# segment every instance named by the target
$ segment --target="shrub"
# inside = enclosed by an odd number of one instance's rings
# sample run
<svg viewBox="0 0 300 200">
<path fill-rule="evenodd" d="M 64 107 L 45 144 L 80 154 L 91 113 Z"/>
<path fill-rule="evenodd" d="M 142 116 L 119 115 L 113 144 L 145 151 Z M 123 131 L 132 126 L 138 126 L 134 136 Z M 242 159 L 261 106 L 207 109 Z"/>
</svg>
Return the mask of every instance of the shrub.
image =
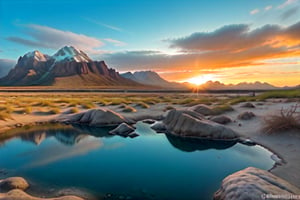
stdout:
<svg viewBox="0 0 300 200">
<path fill-rule="evenodd" d="M 12 119 L 11 115 L 9 113 L 2 111 L 0 113 L 0 120 L 2 120 L 6 121 L 8 119 Z"/>
<path fill-rule="evenodd" d="M 282 108 L 279 114 L 269 116 L 264 119 L 265 123 L 263 130 L 264 131 L 267 133 L 272 133 L 287 130 L 296 129 L 300 129 L 300 112 L 296 110 L 300 107 L 299 103 L 295 105 L 290 107 L 291 108 L 285 109 Z"/>
<path fill-rule="evenodd" d="M 47 113 L 52 114 L 58 114 L 62 111 L 58 108 L 53 108 Z"/>
</svg>

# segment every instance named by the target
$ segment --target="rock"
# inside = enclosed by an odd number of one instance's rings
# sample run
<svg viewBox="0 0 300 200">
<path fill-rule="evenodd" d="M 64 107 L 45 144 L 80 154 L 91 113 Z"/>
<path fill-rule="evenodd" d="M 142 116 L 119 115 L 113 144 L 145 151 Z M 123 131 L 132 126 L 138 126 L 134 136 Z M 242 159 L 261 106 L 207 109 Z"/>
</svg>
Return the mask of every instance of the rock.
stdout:
<svg viewBox="0 0 300 200">
<path fill-rule="evenodd" d="M 164 123 L 160 121 L 156 122 L 150 126 L 152 129 L 158 132 L 165 132 L 166 131 L 166 127 Z"/>
<path fill-rule="evenodd" d="M 11 177 L 9 178 L 8 178 L 0 180 L 0 191 L 8 191 L 14 189 L 26 190 L 29 186 L 29 185 L 25 179 L 21 177 Z"/>
<path fill-rule="evenodd" d="M 300 194 L 300 189 L 292 185 L 286 181 L 264 170 L 258 169 L 253 167 L 249 167 L 245 169 L 237 172 L 226 177 L 222 182 L 222 184 L 219 190 L 215 192 L 213 199 L 216 200 L 230 200 L 234 199 L 243 200 L 252 200 L 271 199 L 265 196 L 269 194 L 276 195 L 287 195 Z M 282 197 L 277 199 L 283 199 Z"/>
<path fill-rule="evenodd" d="M 247 111 L 245 112 L 244 112 L 238 115 L 238 119 L 243 120 L 249 120 L 254 117 L 255 117 L 255 114 L 253 112 L 249 112 Z"/>
<path fill-rule="evenodd" d="M 240 141 L 239 142 L 245 145 L 250 146 L 254 146 L 257 144 L 255 142 L 249 139 L 240 139 Z"/>
<path fill-rule="evenodd" d="M 226 124 L 232 122 L 231 118 L 228 118 L 230 117 L 223 115 L 219 115 L 221 116 L 216 116 L 211 118 L 210 120 L 220 124 Z"/>
<path fill-rule="evenodd" d="M 134 132 L 131 133 L 130 133 L 127 135 L 131 138 L 134 138 L 139 136 L 140 135 Z"/>
<path fill-rule="evenodd" d="M 165 125 L 168 132 L 175 135 L 186 137 L 192 137 L 212 139 L 236 139 L 240 136 L 231 129 L 226 127 L 222 125 L 205 119 L 200 117 L 195 117 L 195 114 L 189 114 L 186 111 L 173 109 L 167 115 L 163 122 Z"/>
<path fill-rule="evenodd" d="M 133 127 L 125 123 L 122 123 L 114 129 L 110 131 L 109 130 L 109 134 L 118 135 L 126 137 L 135 130 Z"/>
<path fill-rule="evenodd" d="M 243 104 L 242 103 L 241 107 L 248 108 L 255 108 L 255 107 L 252 103 L 248 102 L 247 102 Z"/>
<path fill-rule="evenodd" d="M 196 112 L 203 115 L 213 115 L 214 113 L 214 111 L 212 109 L 205 105 L 201 104 L 197 105 L 196 105 L 189 108 L 188 110 Z"/>
<path fill-rule="evenodd" d="M 67 122 L 83 124 L 91 126 L 100 126 L 117 125 L 124 122 L 128 122 L 131 121 L 127 119 L 118 113 L 113 111 L 109 109 L 105 109 L 99 108 L 97 109 L 92 109 L 85 112 L 80 113 L 69 116 L 67 119 L 63 119 L 62 122 Z"/>
<path fill-rule="evenodd" d="M 85 199 L 75 196 L 71 195 L 59 197 L 51 198 L 42 198 L 34 197 L 30 195 L 19 189 L 13 189 L 6 193 L 0 193 L 0 199 L 7 200 L 83 200 Z"/>
<path fill-rule="evenodd" d="M 156 121 L 153 119 L 145 119 L 141 121 L 144 123 L 149 124 L 154 124 Z"/>
</svg>

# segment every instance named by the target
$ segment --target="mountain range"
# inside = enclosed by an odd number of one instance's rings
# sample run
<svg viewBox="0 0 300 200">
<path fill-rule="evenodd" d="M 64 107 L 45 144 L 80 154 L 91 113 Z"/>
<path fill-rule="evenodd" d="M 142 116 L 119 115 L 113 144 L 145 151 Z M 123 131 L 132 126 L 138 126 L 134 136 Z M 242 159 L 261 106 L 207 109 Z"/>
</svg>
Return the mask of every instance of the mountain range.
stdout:
<svg viewBox="0 0 300 200">
<path fill-rule="evenodd" d="M 167 81 L 158 75 L 156 72 L 152 71 L 137 71 L 133 73 L 131 72 L 127 72 L 120 75 L 123 77 L 142 84 L 150 85 L 158 87 L 174 89 L 186 89 L 186 86 L 182 84 L 174 82 L 171 82 Z"/>
<path fill-rule="evenodd" d="M 263 90 L 286 89 L 290 89 L 295 87 L 287 87 L 279 88 L 267 83 L 256 82 L 254 83 L 248 83 L 244 82 L 235 85 L 233 84 L 226 85 L 218 81 L 209 81 L 204 84 L 197 86 L 187 83 L 170 82 L 162 78 L 155 71 L 144 71 L 128 72 L 120 74 L 114 68 L 109 68 L 104 61 L 94 61 L 84 52 L 72 46 L 65 46 L 57 51 L 54 55 L 50 56 L 37 51 L 27 53 L 23 56 L 20 56 L 15 66 L 10 70 L 6 76 L 0 78 L 0 86 L 54 86 L 62 88 L 83 88 L 91 86 L 98 87 L 114 88 L 117 87 L 121 88 L 168 89 L 186 89 L 196 88 L 200 90 Z"/>
<path fill-rule="evenodd" d="M 0 79 L 0 85 L 5 86 L 20 86 L 47 85 L 65 87 L 99 86 L 129 86 L 134 87 L 143 85 L 128 79 L 124 78 L 114 69 L 108 68 L 104 61 L 93 61 L 86 53 L 71 46 L 65 46 L 59 50 L 52 56 L 47 55 L 37 51 L 30 52 L 19 58 L 15 67 L 9 71 L 9 73 L 4 77 Z"/>
</svg>

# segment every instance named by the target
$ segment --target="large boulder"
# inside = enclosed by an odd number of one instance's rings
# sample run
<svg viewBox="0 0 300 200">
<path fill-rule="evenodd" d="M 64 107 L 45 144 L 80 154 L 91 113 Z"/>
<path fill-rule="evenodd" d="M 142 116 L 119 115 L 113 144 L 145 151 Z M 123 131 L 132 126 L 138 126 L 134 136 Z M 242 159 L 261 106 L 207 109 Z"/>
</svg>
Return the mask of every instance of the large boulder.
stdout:
<svg viewBox="0 0 300 200">
<path fill-rule="evenodd" d="M 83 124 L 91 126 L 105 126 L 116 125 L 120 124 L 124 122 L 129 122 L 131 121 L 127 119 L 118 113 L 113 111 L 109 109 L 97 108 L 99 109 L 92 109 L 81 113 L 75 114 L 63 120 L 69 122 L 74 123 Z"/>
<path fill-rule="evenodd" d="M 274 200 L 277 194 L 277 199 L 287 199 L 282 196 L 282 198 L 278 195 L 290 195 L 296 194 L 300 195 L 300 189 L 292 185 L 286 181 L 264 170 L 258 169 L 253 167 L 249 167 L 245 169 L 237 172 L 226 177 L 222 182 L 221 188 L 215 192 L 213 200 L 230 200 L 234 199 L 243 200 L 251 200 L 274 199 L 267 196 L 268 195 L 275 195 Z"/>
<path fill-rule="evenodd" d="M 205 105 L 201 104 L 193 106 L 189 108 L 188 109 L 188 110 L 193 111 L 200 114 L 205 115 L 213 115 L 214 113 L 214 111 L 209 107 Z"/>
<path fill-rule="evenodd" d="M 168 132 L 175 135 L 186 137 L 192 137 L 212 139 L 236 139 L 240 136 L 231 129 L 224 126 L 208 120 L 194 113 L 189 113 L 184 110 L 180 110 L 172 109 L 167 115 L 163 122 Z"/>
<path fill-rule="evenodd" d="M 23 178 L 21 177 L 11 177 L 4 179 L 0 180 L 0 191 L 8 191 L 14 189 L 26 190 L 29 186 L 28 182 Z"/>
</svg>

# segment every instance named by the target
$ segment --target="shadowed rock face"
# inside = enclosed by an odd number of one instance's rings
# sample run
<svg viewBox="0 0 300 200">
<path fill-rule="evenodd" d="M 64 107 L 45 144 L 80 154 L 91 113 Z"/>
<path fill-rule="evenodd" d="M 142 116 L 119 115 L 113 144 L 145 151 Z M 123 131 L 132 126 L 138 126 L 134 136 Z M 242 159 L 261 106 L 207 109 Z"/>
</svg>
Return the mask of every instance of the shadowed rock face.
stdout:
<svg viewBox="0 0 300 200">
<path fill-rule="evenodd" d="M 104 109 L 98 108 L 100 109 L 94 109 L 84 112 L 73 115 L 63 121 L 67 121 L 73 123 L 82 124 L 92 126 L 111 126 L 120 124 L 124 122 L 128 122 L 131 121 L 127 119 L 121 115 L 120 114 L 108 109 Z"/>
<path fill-rule="evenodd" d="M 171 133 L 179 136 L 190 137 L 194 137 L 212 139 L 235 139 L 239 137 L 237 133 L 230 129 L 220 124 L 207 120 L 203 118 L 197 113 L 189 111 L 183 110 L 178 110 L 172 109 L 167 115 L 163 122 L 165 124 L 167 131 Z"/>
<path fill-rule="evenodd" d="M 228 176 L 223 180 L 221 187 L 214 195 L 214 200 L 230 200 L 234 199 L 245 200 L 250 200 L 273 199 L 271 198 L 266 198 L 265 194 L 280 195 L 285 195 L 300 194 L 300 189 L 292 185 L 286 181 L 264 170 L 259 169 L 251 167 L 245 169 Z M 286 198 L 278 198 L 281 199 L 288 199 Z"/>
</svg>

